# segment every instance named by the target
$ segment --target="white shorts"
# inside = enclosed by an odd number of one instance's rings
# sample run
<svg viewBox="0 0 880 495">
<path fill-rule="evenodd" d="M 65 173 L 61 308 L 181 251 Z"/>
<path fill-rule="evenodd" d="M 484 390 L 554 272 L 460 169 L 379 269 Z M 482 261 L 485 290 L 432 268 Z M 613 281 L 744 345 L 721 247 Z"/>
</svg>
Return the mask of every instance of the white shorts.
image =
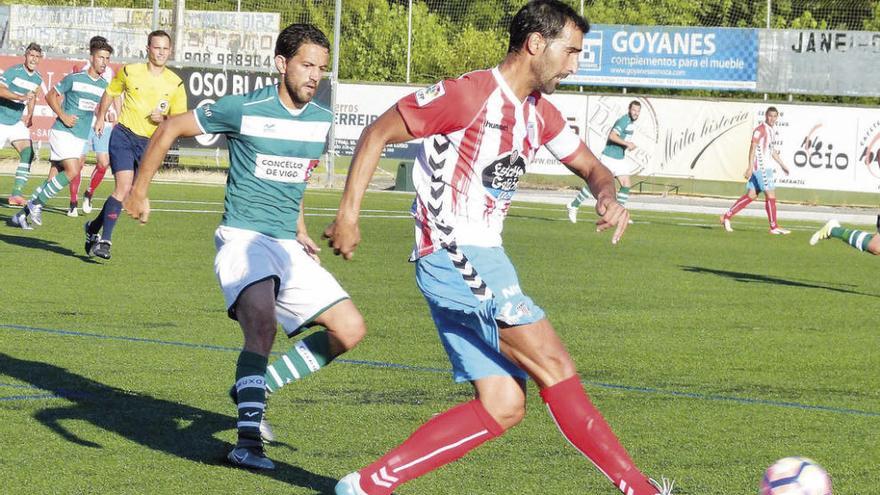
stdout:
<svg viewBox="0 0 880 495">
<path fill-rule="evenodd" d="M 71 134 L 73 133 L 51 129 L 49 131 L 50 161 L 57 161 L 69 159 L 78 159 L 82 157 L 86 141 Z"/>
<path fill-rule="evenodd" d="M 7 125 L 0 124 L 0 148 L 5 147 L 7 142 L 11 143 L 22 140 L 31 140 L 30 132 L 23 122 L 19 120 L 15 124 Z"/>
<path fill-rule="evenodd" d="M 611 171 L 614 177 L 632 175 L 638 171 L 638 166 L 625 159 L 616 159 L 603 154 L 602 153 L 599 157 L 602 164 Z"/>
<path fill-rule="evenodd" d="M 230 318 L 235 319 L 235 305 L 241 293 L 248 287 L 266 279 L 276 279 L 276 317 L 288 336 L 293 336 L 303 329 L 322 313 L 337 303 L 349 297 L 332 275 L 306 253 L 305 249 L 297 240 L 277 239 L 253 231 L 220 225 L 215 232 L 215 245 L 217 249 L 214 265 L 216 274 L 222 290 Z"/>
</svg>

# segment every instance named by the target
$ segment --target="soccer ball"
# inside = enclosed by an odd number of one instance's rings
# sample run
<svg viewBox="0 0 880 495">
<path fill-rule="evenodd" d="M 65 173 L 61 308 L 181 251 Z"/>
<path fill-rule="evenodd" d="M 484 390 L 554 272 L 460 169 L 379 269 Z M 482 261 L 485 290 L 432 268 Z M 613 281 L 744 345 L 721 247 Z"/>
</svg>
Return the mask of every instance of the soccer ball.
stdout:
<svg viewBox="0 0 880 495">
<path fill-rule="evenodd" d="M 832 495 L 831 480 L 823 468 L 810 459 L 801 457 L 789 457 L 778 460 L 766 470 L 761 485 L 761 495 Z"/>
</svg>

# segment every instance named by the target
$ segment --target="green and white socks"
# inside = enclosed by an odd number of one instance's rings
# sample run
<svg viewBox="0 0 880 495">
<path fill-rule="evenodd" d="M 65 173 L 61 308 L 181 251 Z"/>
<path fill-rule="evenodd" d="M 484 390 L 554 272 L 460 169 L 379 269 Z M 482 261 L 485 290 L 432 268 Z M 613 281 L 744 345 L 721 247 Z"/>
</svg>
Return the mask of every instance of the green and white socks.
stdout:
<svg viewBox="0 0 880 495">
<path fill-rule="evenodd" d="M 291 382 L 303 379 L 325 366 L 333 360 L 335 356 L 331 355 L 329 333 L 325 330 L 316 332 L 295 343 L 284 355 L 268 366 L 265 376 L 267 390 L 270 394 Z"/>
<path fill-rule="evenodd" d="M 48 200 L 52 198 L 69 185 L 70 181 L 66 174 L 60 173 L 51 179 L 47 179 L 45 182 L 35 189 L 29 201 L 34 204 L 43 205 L 47 204 Z"/>
<path fill-rule="evenodd" d="M 260 425 L 265 410 L 266 390 L 266 382 L 264 377 L 267 368 L 268 358 L 256 353 L 243 350 L 238 357 L 236 368 L 236 380 L 235 387 L 237 396 L 238 418 L 237 426 L 238 438 L 237 447 L 262 447 Z"/>
<path fill-rule="evenodd" d="M 873 237 L 873 235 L 863 231 L 841 227 L 833 227 L 830 232 L 831 237 L 839 238 L 853 247 L 858 249 L 861 251 L 868 251 L 868 246 Z"/>
<path fill-rule="evenodd" d="M 578 208 L 583 202 L 592 197 L 588 186 L 584 186 L 578 193 L 574 199 L 568 204 L 568 208 Z M 617 194 L 617 200 L 621 205 L 625 205 L 629 198 L 629 194 L 631 189 L 630 187 L 621 186 Z"/>
<path fill-rule="evenodd" d="M 22 191 L 25 185 L 28 180 L 32 162 L 34 157 L 33 148 L 29 146 L 23 149 L 20 153 L 20 161 L 16 169 L 13 188 L 11 196 L 22 196 Z"/>
<path fill-rule="evenodd" d="M 621 205 L 625 205 L 629 198 L 630 187 L 621 186 L 617 194 L 617 200 Z"/>
</svg>

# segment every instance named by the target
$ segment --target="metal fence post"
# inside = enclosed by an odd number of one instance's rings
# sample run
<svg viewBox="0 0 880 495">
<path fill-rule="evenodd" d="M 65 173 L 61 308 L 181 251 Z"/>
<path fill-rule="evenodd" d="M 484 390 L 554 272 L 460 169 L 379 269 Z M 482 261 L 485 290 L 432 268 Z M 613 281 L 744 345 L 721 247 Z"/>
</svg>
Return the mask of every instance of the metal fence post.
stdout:
<svg viewBox="0 0 880 495">
<path fill-rule="evenodd" d="M 341 32 L 342 0 L 335 0 L 334 29 L 332 71 L 330 79 L 331 85 L 331 111 L 335 115 L 332 120 L 328 139 L 327 168 L 326 176 L 327 180 L 327 187 L 332 187 L 334 182 L 335 174 L 334 168 L 336 152 L 335 145 L 335 133 L 336 129 L 335 110 L 339 85 L 339 63 L 340 55 L 339 51 Z"/>
</svg>

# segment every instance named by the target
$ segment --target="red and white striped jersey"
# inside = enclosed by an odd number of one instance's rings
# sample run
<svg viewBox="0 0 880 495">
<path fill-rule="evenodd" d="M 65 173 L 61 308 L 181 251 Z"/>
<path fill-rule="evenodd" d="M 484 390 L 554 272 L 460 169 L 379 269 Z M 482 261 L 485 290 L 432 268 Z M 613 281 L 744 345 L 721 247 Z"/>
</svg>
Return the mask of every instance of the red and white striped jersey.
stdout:
<svg viewBox="0 0 880 495">
<path fill-rule="evenodd" d="M 766 169 L 775 169 L 775 165 L 771 155 L 775 150 L 776 130 L 765 122 L 761 122 L 753 131 L 752 142 L 756 144 L 755 151 L 755 158 L 752 164 L 753 171 L 762 171 Z"/>
<path fill-rule="evenodd" d="M 560 161 L 567 163 L 583 143 L 554 106 L 537 91 L 521 102 L 505 81 L 499 70 L 495 68 L 466 74 L 457 79 L 445 80 L 401 99 L 396 106 L 411 135 L 424 138 L 413 171 L 413 181 L 417 193 L 412 212 L 416 222 L 416 242 L 412 256 L 413 260 L 454 244 L 493 247 L 502 245 L 501 233 L 504 221 L 519 180 L 542 144 Z"/>
</svg>

